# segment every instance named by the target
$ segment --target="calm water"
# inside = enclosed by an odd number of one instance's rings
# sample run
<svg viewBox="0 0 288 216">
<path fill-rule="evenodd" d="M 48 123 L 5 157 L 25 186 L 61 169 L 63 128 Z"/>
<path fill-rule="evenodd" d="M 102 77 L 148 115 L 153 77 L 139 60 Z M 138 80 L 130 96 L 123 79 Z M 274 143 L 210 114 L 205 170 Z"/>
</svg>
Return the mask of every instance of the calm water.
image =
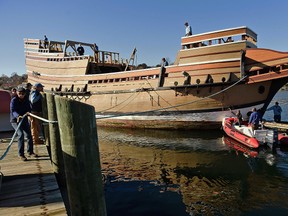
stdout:
<svg viewBox="0 0 288 216">
<path fill-rule="evenodd" d="M 105 182 L 106 205 L 109 216 L 116 215 L 158 216 L 207 215 L 288 215 L 288 149 L 278 149 L 275 154 L 269 149 L 262 149 L 258 152 L 245 149 L 236 142 L 226 137 L 221 130 L 209 131 L 175 131 L 106 129 L 98 128 L 98 133 L 102 166 L 102 170 L 106 177 Z M 286 100 L 288 92 L 280 91 L 272 103 L 279 101 L 283 111 L 282 119 L 287 121 L 288 117 Z M 267 119 L 273 119 L 273 113 L 269 112 L 263 116 Z"/>
</svg>

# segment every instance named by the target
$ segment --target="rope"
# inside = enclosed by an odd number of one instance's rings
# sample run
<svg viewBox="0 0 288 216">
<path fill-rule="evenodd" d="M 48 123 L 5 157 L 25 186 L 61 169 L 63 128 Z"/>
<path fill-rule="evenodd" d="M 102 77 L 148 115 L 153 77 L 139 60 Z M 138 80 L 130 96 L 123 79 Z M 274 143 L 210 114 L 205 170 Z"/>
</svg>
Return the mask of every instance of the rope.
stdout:
<svg viewBox="0 0 288 216">
<path fill-rule="evenodd" d="M 120 103 L 107 109 L 99 111 L 100 112 L 102 112 L 107 111 L 116 107 L 119 107 L 120 106 L 127 101 L 131 99 L 129 98 L 135 97 L 135 94 L 137 93 L 136 98 L 140 93 L 140 92 L 135 92 L 126 99 Z M 118 111 L 122 109 L 126 106 L 128 105 L 126 105 L 123 107 L 118 109 Z M 135 99 L 133 98 L 128 104 Z"/>
<path fill-rule="evenodd" d="M 8 146 L 6 150 L 2 156 L 1 155 L 0 160 L 3 160 L 6 156 L 9 151 L 11 146 L 12 146 L 14 140 L 17 134 L 17 132 L 19 129 L 22 123 L 24 118 L 29 114 L 27 113 L 23 115 L 22 118 L 19 123 L 14 133 Z"/>
<path fill-rule="evenodd" d="M 56 121 L 51 121 L 38 116 L 30 113 L 28 111 L 27 113 L 23 115 L 15 131 L 7 148 L 3 155 L 0 158 L 0 160 L 3 160 L 6 156 L 10 149 L 14 141 L 16 136 L 19 129 L 22 124 L 24 118 L 28 115 L 43 121 L 45 122 L 54 124 L 55 123 L 59 123 Z"/>
<path fill-rule="evenodd" d="M 159 94 L 158 93 L 155 89 L 152 90 L 165 102 L 170 106 L 173 106 L 167 101 Z M 151 88 L 153 88 L 151 84 L 148 80 L 147 78 L 146 80 L 148 84 L 149 84 Z M 147 93 L 151 96 L 150 92 Z M 157 103 L 157 101 L 153 99 L 156 103 Z"/>
<path fill-rule="evenodd" d="M 198 102 L 205 99 L 213 97 L 226 91 L 238 84 L 240 82 L 248 77 L 248 75 L 245 76 L 233 84 L 224 89 L 220 91 L 210 95 L 206 97 L 201 98 L 201 99 L 190 102 L 177 105 L 163 108 L 155 109 L 156 110 L 151 110 L 140 112 L 133 112 L 121 115 L 114 115 L 103 117 L 98 117 L 97 120 L 100 119 L 112 118 L 124 116 L 130 116 L 134 115 L 147 113 L 160 111 L 168 109 L 170 109 L 187 105 Z"/>
<path fill-rule="evenodd" d="M 159 94 L 158 93 L 152 86 L 150 82 L 149 83 L 148 79 L 146 79 L 147 82 L 153 90 L 152 91 L 156 93 L 157 96 L 158 94 L 158 98 L 159 97 L 170 106 L 173 106 L 166 100 L 164 99 L 166 98 L 164 98 Z M 147 93 L 153 98 L 153 102 L 154 100 L 157 104 L 157 102 L 154 98 L 150 93 L 148 90 Z M 173 114 L 173 115 L 176 119 L 181 118 L 175 114 Z M 180 111 L 176 108 L 176 109 L 178 112 Z M 163 108 L 161 105 L 159 106 Z"/>
<path fill-rule="evenodd" d="M 29 116 L 31 116 L 38 119 L 47 123 L 51 123 L 54 124 L 59 122 L 57 121 L 53 121 L 45 119 L 34 114 L 30 113 L 29 112 Z"/>
</svg>

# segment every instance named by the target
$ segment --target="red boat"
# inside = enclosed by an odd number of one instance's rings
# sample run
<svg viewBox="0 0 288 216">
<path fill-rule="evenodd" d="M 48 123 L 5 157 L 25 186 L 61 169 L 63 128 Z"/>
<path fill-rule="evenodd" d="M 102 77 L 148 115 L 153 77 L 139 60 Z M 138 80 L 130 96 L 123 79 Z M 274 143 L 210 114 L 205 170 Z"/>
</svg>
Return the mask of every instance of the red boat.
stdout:
<svg viewBox="0 0 288 216">
<path fill-rule="evenodd" d="M 223 129 L 228 136 L 247 146 L 251 148 L 258 148 L 260 145 L 260 143 L 265 142 L 265 136 L 264 138 L 259 136 L 261 134 L 267 133 L 267 130 L 263 130 L 263 132 L 260 132 L 260 130 L 257 130 L 253 131 L 255 132 L 257 131 L 258 135 L 258 137 L 256 138 L 255 134 L 253 133 L 252 128 L 247 126 L 248 125 L 240 125 L 242 126 L 237 125 L 238 120 L 234 117 L 228 117 L 224 118 L 222 123 Z"/>
<path fill-rule="evenodd" d="M 1 103 L 0 110 L 0 132 L 10 131 L 14 130 L 13 129 L 10 122 L 10 106 L 11 96 L 9 91 L 4 90 L 0 89 L 0 99 Z"/>
<path fill-rule="evenodd" d="M 288 146 L 288 135 L 285 133 L 279 133 L 278 136 L 279 145 L 286 146 Z"/>
<path fill-rule="evenodd" d="M 232 148 L 235 149 L 236 153 L 241 152 L 243 152 L 244 155 L 247 156 L 254 158 L 258 156 L 258 150 L 254 149 L 252 149 L 241 143 L 240 143 L 234 139 L 231 139 L 233 138 L 227 136 L 223 136 L 223 143 Z"/>
<path fill-rule="evenodd" d="M 253 132 L 251 127 L 247 126 L 247 124 L 244 124 L 240 126 L 239 127 L 237 118 L 233 117 L 227 117 L 223 119 L 222 123 L 223 129 L 228 136 L 247 146 L 251 148 L 257 148 L 261 145 L 265 143 L 273 143 L 274 135 L 274 131 L 270 129 L 271 130 L 267 129 L 255 130 Z M 278 145 L 284 146 L 288 146 L 288 135 L 285 133 L 279 133 L 278 136 Z"/>
</svg>

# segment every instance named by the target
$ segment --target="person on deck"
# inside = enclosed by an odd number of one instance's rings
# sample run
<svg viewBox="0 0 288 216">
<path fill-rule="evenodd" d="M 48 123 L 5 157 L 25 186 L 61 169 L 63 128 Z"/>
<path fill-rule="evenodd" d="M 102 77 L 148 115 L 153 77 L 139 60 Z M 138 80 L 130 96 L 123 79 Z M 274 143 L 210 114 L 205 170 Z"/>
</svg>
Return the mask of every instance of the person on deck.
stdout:
<svg viewBox="0 0 288 216">
<path fill-rule="evenodd" d="M 77 49 L 77 51 L 80 56 L 84 55 L 84 51 L 85 53 L 84 49 L 80 43 L 79 46 Z"/>
<path fill-rule="evenodd" d="M 254 108 L 253 107 L 252 112 L 249 118 L 248 125 L 250 125 L 251 126 L 253 131 L 258 129 L 259 127 L 260 122 L 261 120 L 261 116 L 259 112 L 258 112 L 256 108 Z"/>
<path fill-rule="evenodd" d="M 185 22 L 184 26 L 185 24 L 185 36 L 191 36 L 192 34 L 192 29 L 190 25 L 189 26 L 188 22 Z"/>
<path fill-rule="evenodd" d="M 44 35 L 44 48 L 47 49 L 48 47 L 48 37 L 47 39 L 46 35 Z"/>
<path fill-rule="evenodd" d="M 182 72 L 182 73 L 185 78 L 183 85 L 191 85 L 191 76 L 189 75 L 190 74 L 185 71 Z"/>
<path fill-rule="evenodd" d="M 165 79 L 166 66 L 168 66 L 168 63 L 165 58 L 162 58 L 162 61 L 160 71 L 159 78 L 158 87 L 163 87 Z"/>
<path fill-rule="evenodd" d="M 275 102 L 275 105 L 272 106 L 265 111 L 269 111 L 273 110 L 274 114 L 274 121 L 278 123 L 281 122 L 281 118 L 282 108 L 280 107 L 278 102 Z"/>
<path fill-rule="evenodd" d="M 168 63 L 165 58 L 162 58 L 162 62 L 161 67 L 165 67 L 168 66 Z"/>
<path fill-rule="evenodd" d="M 10 121 L 12 126 L 16 131 L 18 126 L 18 125 L 23 117 L 26 113 L 31 111 L 31 108 L 29 100 L 25 97 L 25 90 L 22 86 L 17 89 L 17 96 L 13 97 L 10 103 Z M 39 157 L 34 153 L 33 148 L 33 141 L 32 139 L 30 125 L 27 116 L 25 116 L 17 132 L 19 138 L 18 139 L 18 154 L 19 158 L 23 161 L 27 161 L 27 158 L 25 157 L 24 148 L 24 134 L 26 135 L 27 139 L 28 146 L 27 147 L 27 151 L 30 157 Z"/>
</svg>

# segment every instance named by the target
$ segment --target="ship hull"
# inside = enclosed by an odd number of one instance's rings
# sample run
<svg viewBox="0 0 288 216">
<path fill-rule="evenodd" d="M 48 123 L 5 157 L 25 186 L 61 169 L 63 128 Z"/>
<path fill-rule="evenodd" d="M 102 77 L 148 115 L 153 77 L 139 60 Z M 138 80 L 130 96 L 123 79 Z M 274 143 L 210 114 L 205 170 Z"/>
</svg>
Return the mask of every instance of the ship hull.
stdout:
<svg viewBox="0 0 288 216">
<path fill-rule="evenodd" d="M 222 85 L 214 84 L 199 87 L 193 86 L 179 87 L 166 87 L 155 89 L 144 89 L 138 88 L 126 90 L 102 91 L 98 91 L 97 86 L 88 85 L 91 94 L 82 95 L 81 92 L 72 94 L 68 92 L 64 93 L 66 97 L 86 103 L 95 107 L 97 126 L 118 127 L 143 128 L 174 129 L 217 129 L 221 128 L 221 122 L 224 117 L 231 116 L 231 110 L 241 109 L 244 116 L 255 107 L 259 109 L 268 104 L 278 90 L 278 81 L 269 80 L 264 82 L 260 82 L 253 84 L 247 84 L 242 82 L 236 83 L 227 83 Z M 53 84 L 48 84 L 49 76 L 46 80 L 44 75 L 39 77 L 31 75 L 29 81 L 32 82 L 40 82 L 45 83 L 45 89 L 54 89 L 67 80 L 65 77 L 55 77 Z M 107 89 L 113 89 L 112 84 L 106 84 Z M 75 78 L 75 82 L 71 81 L 67 86 L 71 85 L 80 79 Z M 262 92 L 258 89 L 264 89 Z"/>
</svg>

